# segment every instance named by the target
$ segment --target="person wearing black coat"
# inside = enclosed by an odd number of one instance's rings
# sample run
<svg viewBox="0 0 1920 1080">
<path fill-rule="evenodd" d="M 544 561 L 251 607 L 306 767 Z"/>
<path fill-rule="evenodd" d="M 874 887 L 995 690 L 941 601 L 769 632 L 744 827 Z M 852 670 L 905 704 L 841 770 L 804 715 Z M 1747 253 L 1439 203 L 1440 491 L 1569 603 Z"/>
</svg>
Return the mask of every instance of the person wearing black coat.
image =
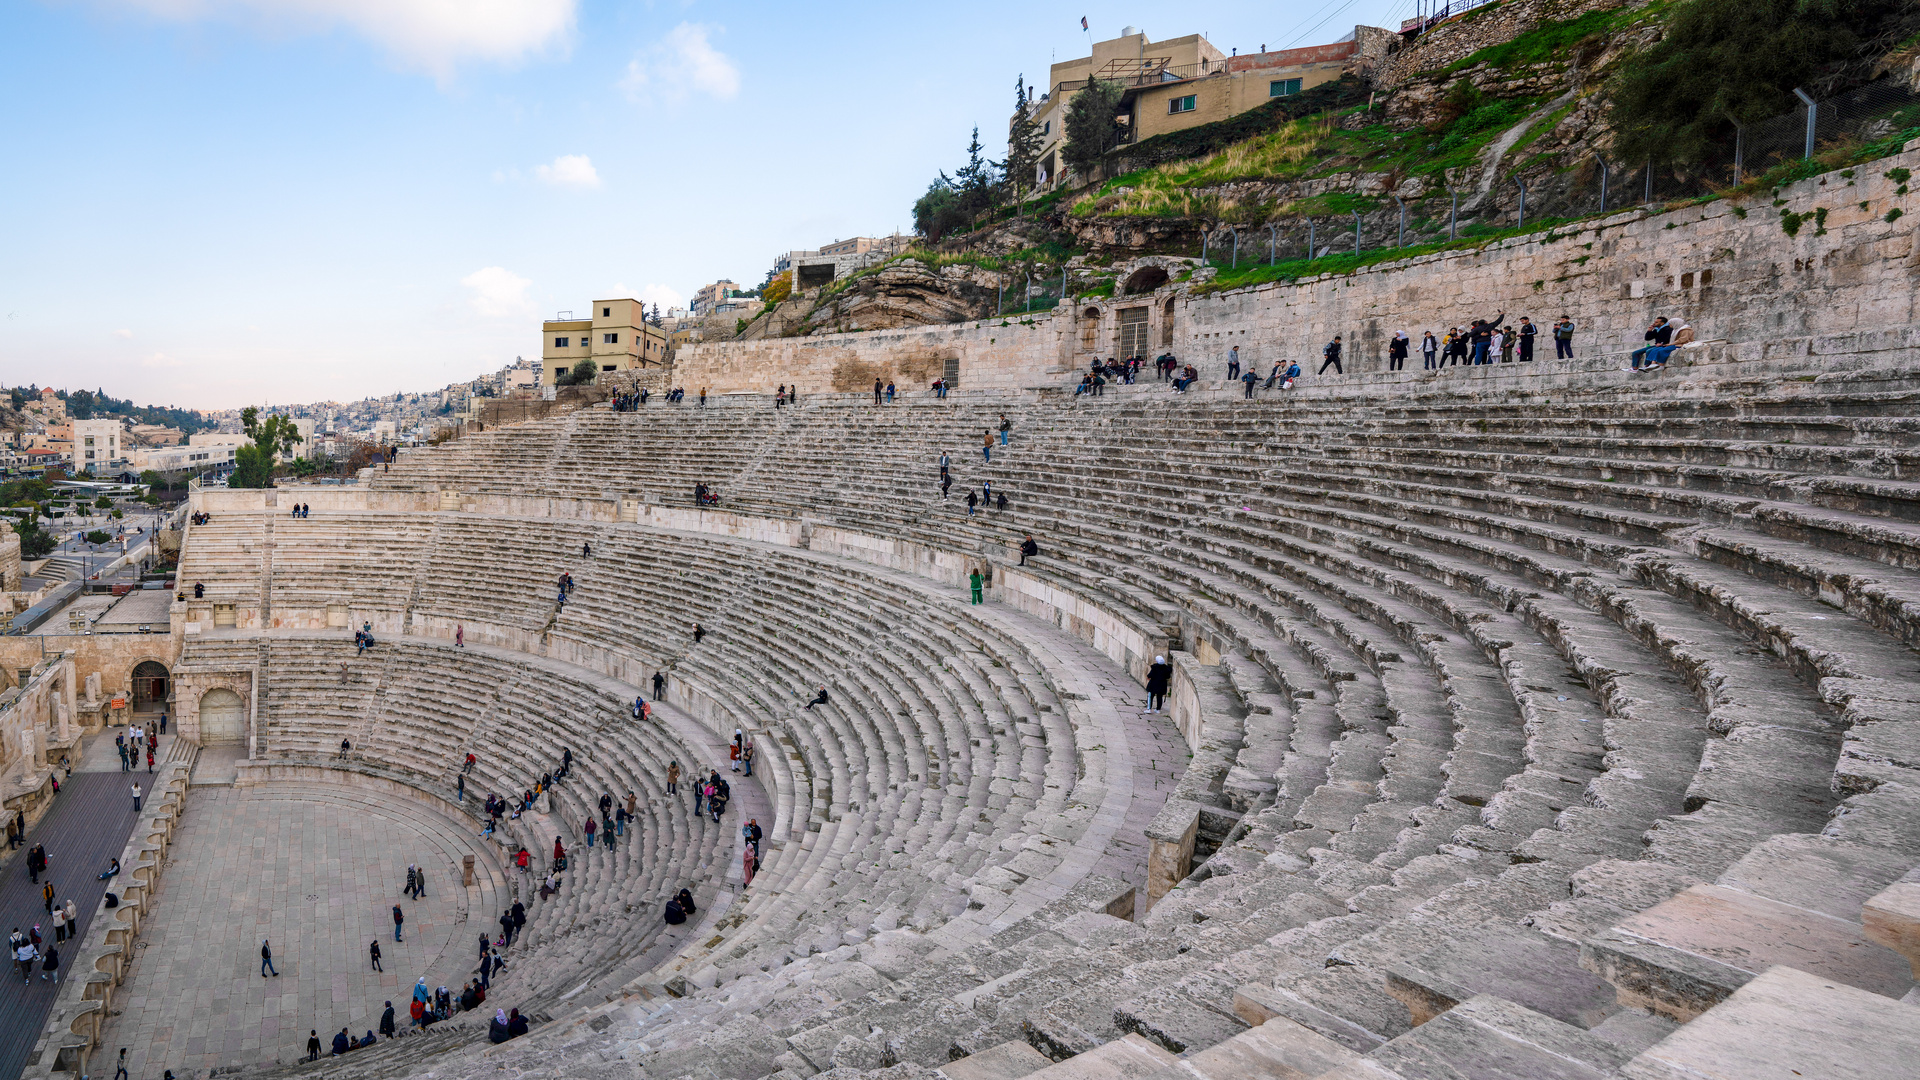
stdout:
<svg viewBox="0 0 1920 1080">
<path fill-rule="evenodd" d="M 497 1044 L 503 1043 L 511 1037 L 508 1028 L 508 1024 L 498 1015 L 490 1022 L 488 1037 L 490 1043 Z"/>
<path fill-rule="evenodd" d="M 686 923 L 686 915 L 677 898 L 668 901 L 665 907 L 664 918 L 666 923 L 672 925 L 678 925 Z"/>
<path fill-rule="evenodd" d="M 1169 689 L 1172 672 L 1172 668 L 1163 655 L 1156 655 L 1147 675 L 1146 686 L 1148 697 L 1148 713 L 1154 713 L 1165 707 L 1165 699 Z"/>
<path fill-rule="evenodd" d="M 345 1028 L 344 1028 L 332 1038 L 332 1055 L 337 1056 L 344 1055 L 351 1047 L 352 1041 Z"/>
<path fill-rule="evenodd" d="M 517 1037 L 527 1034 L 529 1027 L 528 1021 L 516 1009 L 511 1011 L 508 1021 L 508 1032 L 509 1038 Z"/>
<path fill-rule="evenodd" d="M 385 1002 L 385 1008 L 379 1026 L 379 1031 L 382 1036 L 390 1039 L 396 1036 L 395 1012 L 391 1000 Z"/>
<path fill-rule="evenodd" d="M 1019 565 L 1026 565 L 1027 560 L 1031 557 L 1035 557 L 1039 552 L 1038 546 L 1031 535 L 1027 535 L 1020 546 L 1021 557 Z"/>
<path fill-rule="evenodd" d="M 689 915 L 696 914 L 697 910 L 693 897 L 689 890 L 684 888 L 678 893 L 676 898 L 684 912 Z"/>
</svg>

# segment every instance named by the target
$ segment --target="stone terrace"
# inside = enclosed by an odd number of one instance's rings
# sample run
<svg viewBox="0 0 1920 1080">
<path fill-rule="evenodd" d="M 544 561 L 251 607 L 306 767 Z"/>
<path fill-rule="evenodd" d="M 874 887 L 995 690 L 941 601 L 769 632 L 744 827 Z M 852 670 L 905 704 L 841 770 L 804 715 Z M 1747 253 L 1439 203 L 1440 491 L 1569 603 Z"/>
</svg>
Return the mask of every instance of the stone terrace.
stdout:
<svg viewBox="0 0 1920 1080">
<path fill-rule="evenodd" d="M 575 416 L 474 436 L 416 456 L 374 485 L 478 500 L 532 485 L 581 500 L 637 501 L 646 520 L 665 520 L 698 478 L 719 484 L 729 514 L 671 517 L 717 534 L 799 520 L 791 555 L 710 578 L 753 595 L 743 606 L 694 587 L 717 648 L 673 650 L 674 671 L 756 721 L 836 667 L 843 695 L 882 695 L 921 658 L 873 668 L 871 639 L 836 635 L 833 596 L 891 607 L 893 581 L 847 567 L 855 559 L 952 579 L 969 564 L 993 565 L 994 600 L 1059 623 L 1137 674 L 1142 644 L 1176 649 L 1176 712 L 1196 753 L 1150 835 L 1169 844 L 1177 885 L 1136 925 L 1109 913 L 1113 894 L 1096 875 L 1026 915 L 1012 905 L 984 938 L 952 939 L 909 917 L 808 957 L 749 946 L 693 981 L 567 1015 L 487 1068 L 567 1046 L 577 1055 L 625 1054 L 649 1076 L 808 1074 L 835 1068 L 905 1075 L 1019 1042 L 1092 1075 L 1121 1075 L 1128 1052 L 1193 1074 L 1386 1076 L 1665 1075 L 1705 1052 L 1681 1025 L 1698 1017 L 1762 1014 L 1782 997 L 1910 1030 L 1899 880 L 1920 858 L 1912 680 L 1919 509 L 1912 480 L 1919 378 L 1905 347 L 1841 357 L 1743 359 L 1712 351 L 1657 377 L 1598 370 L 1479 373 L 1415 382 L 1391 404 L 1352 380 L 1254 403 L 1171 398 L 1143 388 L 1093 401 L 1014 395 L 876 407 L 860 398 Z M 792 775 L 848 777 L 846 813 L 874 795 L 832 758 L 869 737 L 853 726 L 819 749 L 794 746 Z M 973 517 L 934 487 L 938 451 L 954 452 L 956 492 L 990 479 L 1013 506 Z M 716 534 L 688 541 L 649 527 L 633 535 L 696 575 Z M 954 767 L 925 726 L 888 768 Z M 1005 410 L 1016 423 L 1014 446 L 980 462 L 980 434 Z M 542 633 L 564 636 L 569 620 L 617 627 L 608 613 L 572 605 Z M 1010 546 L 1029 531 L 1043 544 L 1037 565 L 1016 567 Z M 1810 990 L 1775 965 L 1801 967 L 1829 981 Z M 1025 761 L 1009 777 L 1048 776 Z"/>
</svg>

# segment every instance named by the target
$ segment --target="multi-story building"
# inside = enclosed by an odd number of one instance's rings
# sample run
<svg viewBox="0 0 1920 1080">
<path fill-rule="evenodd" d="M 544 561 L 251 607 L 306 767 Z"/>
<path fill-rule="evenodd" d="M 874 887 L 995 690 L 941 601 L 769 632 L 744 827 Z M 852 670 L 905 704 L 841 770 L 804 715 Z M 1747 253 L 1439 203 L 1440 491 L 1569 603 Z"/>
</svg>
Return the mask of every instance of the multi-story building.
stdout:
<svg viewBox="0 0 1920 1080">
<path fill-rule="evenodd" d="M 1224 54 L 1201 34 L 1155 42 L 1134 27 L 1126 27 L 1119 38 L 1095 43 L 1089 56 L 1052 64 L 1047 90 L 1029 104 L 1029 115 L 1040 128 L 1041 146 L 1034 182 L 1038 191 L 1051 188 L 1063 181 L 1066 111 L 1073 97 L 1095 80 L 1120 84 L 1123 96 L 1118 113 L 1129 143 L 1235 116 L 1277 97 L 1291 96 L 1323 82 L 1336 80 L 1371 41 L 1383 44 L 1391 31 L 1359 26 L 1346 41 L 1312 47 L 1245 54 Z"/>
<path fill-rule="evenodd" d="M 633 298 L 595 300 L 588 319 L 576 319 L 569 310 L 542 324 L 542 370 L 556 380 L 572 369 L 581 359 L 592 359 L 600 372 L 612 372 L 660 365 L 666 362 L 667 344 L 664 331 L 645 322 L 645 304 Z"/>
<path fill-rule="evenodd" d="M 911 242 L 911 237 L 896 233 L 885 237 L 857 237 L 833 242 L 818 249 L 789 251 L 777 257 L 769 280 L 789 271 L 795 272 L 793 288 L 797 291 L 819 287 L 855 271 L 881 262 L 905 251 Z"/>
<path fill-rule="evenodd" d="M 100 475 L 125 469 L 126 460 L 122 450 L 123 427 L 118 419 L 73 420 L 72 451 L 73 471 Z"/>
<path fill-rule="evenodd" d="M 230 471 L 236 462 L 237 444 L 223 444 L 158 447 L 130 450 L 128 467 L 135 471 L 151 470 L 163 473 L 196 473 Z"/>
<path fill-rule="evenodd" d="M 696 292 L 690 306 L 695 316 L 704 316 L 713 310 L 716 305 L 730 297 L 733 292 L 740 291 L 740 286 L 728 279 L 723 279 L 701 287 Z"/>
</svg>

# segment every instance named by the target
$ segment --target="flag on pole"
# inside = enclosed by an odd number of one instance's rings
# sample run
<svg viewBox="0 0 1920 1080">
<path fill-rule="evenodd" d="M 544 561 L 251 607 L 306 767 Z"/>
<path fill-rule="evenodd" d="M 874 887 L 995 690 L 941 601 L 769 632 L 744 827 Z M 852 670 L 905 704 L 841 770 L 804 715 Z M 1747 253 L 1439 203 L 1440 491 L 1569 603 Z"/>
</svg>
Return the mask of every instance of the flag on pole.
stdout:
<svg viewBox="0 0 1920 1080">
<path fill-rule="evenodd" d="M 1081 20 L 1080 19 L 1083 31 L 1089 30 L 1089 26 L 1087 17 L 1083 16 Z"/>
</svg>

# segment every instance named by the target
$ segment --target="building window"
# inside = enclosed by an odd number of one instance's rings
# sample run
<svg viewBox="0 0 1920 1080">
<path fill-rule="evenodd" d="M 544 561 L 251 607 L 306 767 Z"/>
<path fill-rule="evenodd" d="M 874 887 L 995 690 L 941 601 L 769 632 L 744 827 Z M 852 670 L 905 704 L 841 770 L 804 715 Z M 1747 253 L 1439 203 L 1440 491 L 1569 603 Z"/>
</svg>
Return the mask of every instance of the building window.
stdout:
<svg viewBox="0 0 1920 1080">
<path fill-rule="evenodd" d="M 1169 103 L 1169 113 L 1180 113 L 1194 111 L 1196 107 L 1196 95 L 1186 95 L 1170 98 Z"/>
<path fill-rule="evenodd" d="M 554 343 L 556 348 L 565 348 L 569 347 L 569 337 L 556 337 Z"/>
<path fill-rule="evenodd" d="M 616 365 L 603 365 L 602 370 L 604 372 L 613 372 L 618 370 Z"/>
<path fill-rule="evenodd" d="M 563 367 L 556 367 L 555 374 L 556 380 L 562 377 L 567 373 L 567 368 Z"/>
<path fill-rule="evenodd" d="M 619 336 L 617 333 L 607 333 L 603 335 L 603 344 L 618 344 Z"/>
<path fill-rule="evenodd" d="M 1042 137 L 1046 137 L 1050 135 L 1051 120 L 1043 122 L 1041 134 Z"/>
<path fill-rule="evenodd" d="M 1302 80 L 1298 78 L 1275 80 L 1270 82 L 1270 97 L 1292 96 L 1301 93 Z"/>
<path fill-rule="evenodd" d="M 603 317 L 610 317 L 611 313 L 610 307 L 603 307 Z"/>
</svg>

